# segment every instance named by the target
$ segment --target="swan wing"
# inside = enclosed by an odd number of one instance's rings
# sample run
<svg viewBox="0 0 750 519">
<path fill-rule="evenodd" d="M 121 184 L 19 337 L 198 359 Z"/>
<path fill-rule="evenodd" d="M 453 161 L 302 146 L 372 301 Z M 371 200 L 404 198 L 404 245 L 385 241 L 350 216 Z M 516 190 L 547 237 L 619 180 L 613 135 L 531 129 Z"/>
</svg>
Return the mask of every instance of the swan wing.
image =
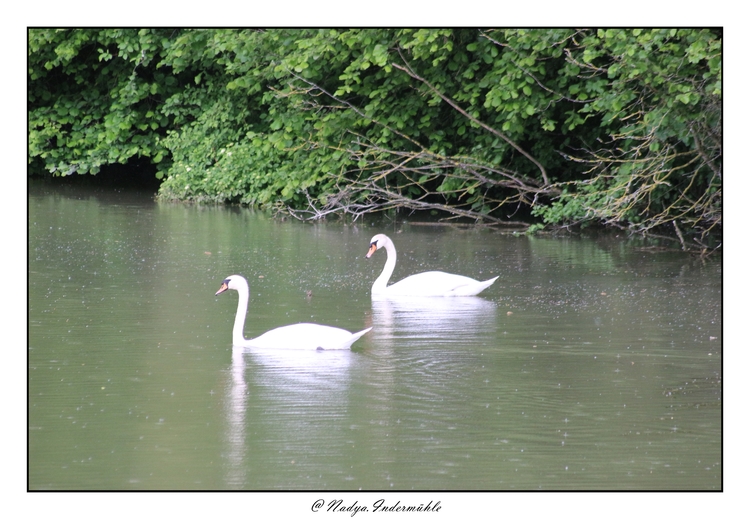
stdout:
<svg viewBox="0 0 750 519">
<path fill-rule="evenodd" d="M 354 334 L 344 329 L 311 323 L 300 323 L 281 327 L 271 330 L 254 339 L 247 341 L 246 346 L 253 347 L 270 347 L 280 349 L 326 350 L 331 349 L 349 349 L 354 342 L 372 328 L 368 328 Z"/>
<path fill-rule="evenodd" d="M 384 294 L 392 296 L 469 296 L 478 294 L 493 283 L 497 277 L 484 281 L 480 281 L 464 276 L 437 271 L 429 271 L 410 276 L 386 288 Z"/>
</svg>

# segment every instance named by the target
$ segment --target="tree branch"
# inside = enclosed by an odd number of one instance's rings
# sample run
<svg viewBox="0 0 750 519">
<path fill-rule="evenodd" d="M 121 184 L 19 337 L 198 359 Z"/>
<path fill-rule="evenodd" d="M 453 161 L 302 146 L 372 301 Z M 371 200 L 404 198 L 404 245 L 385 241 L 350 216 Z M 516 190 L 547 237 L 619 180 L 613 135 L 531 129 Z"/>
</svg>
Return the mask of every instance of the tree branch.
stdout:
<svg viewBox="0 0 750 519">
<path fill-rule="evenodd" d="M 457 103 L 434 87 L 431 83 L 414 72 L 411 68 L 399 49 L 399 53 L 405 65 L 405 67 L 395 63 L 390 63 L 393 67 L 403 71 L 413 78 L 421 82 L 448 104 L 464 116 L 484 129 L 495 135 L 503 140 L 534 164 L 535 164 L 540 171 L 545 185 L 549 185 L 549 180 L 544 166 L 535 159 L 516 143 L 504 134 L 477 119 L 460 107 Z"/>
</svg>

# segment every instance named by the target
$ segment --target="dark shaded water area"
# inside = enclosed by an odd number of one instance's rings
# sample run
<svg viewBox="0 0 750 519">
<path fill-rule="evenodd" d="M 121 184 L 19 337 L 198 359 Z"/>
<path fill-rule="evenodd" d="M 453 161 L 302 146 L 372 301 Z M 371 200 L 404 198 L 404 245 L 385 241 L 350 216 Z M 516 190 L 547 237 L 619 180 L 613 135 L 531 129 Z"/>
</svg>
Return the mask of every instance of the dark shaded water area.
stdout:
<svg viewBox="0 0 750 519">
<path fill-rule="evenodd" d="M 28 201 L 28 464 L 30 489 L 141 490 L 163 489 L 340 490 L 722 490 L 722 391 L 721 260 L 647 249 L 642 241 L 614 237 L 525 237 L 491 229 L 421 225 L 367 218 L 354 224 L 285 222 L 245 208 L 163 204 L 140 192 L 30 183 Z M 355 330 L 374 327 L 347 352 L 236 351 L 230 343 L 237 293 L 213 296 L 222 280 L 231 273 L 244 275 L 251 283 L 250 310 L 244 333 L 249 339 L 277 326 L 305 321 Z M 372 301 L 369 288 L 386 263 L 383 251 L 364 260 L 370 238 L 379 232 L 392 237 L 399 255 L 392 282 L 424 270 L 442 270 L 481 279 L 501 277 L 480 296 L 458 299 Z"/>
</svg>

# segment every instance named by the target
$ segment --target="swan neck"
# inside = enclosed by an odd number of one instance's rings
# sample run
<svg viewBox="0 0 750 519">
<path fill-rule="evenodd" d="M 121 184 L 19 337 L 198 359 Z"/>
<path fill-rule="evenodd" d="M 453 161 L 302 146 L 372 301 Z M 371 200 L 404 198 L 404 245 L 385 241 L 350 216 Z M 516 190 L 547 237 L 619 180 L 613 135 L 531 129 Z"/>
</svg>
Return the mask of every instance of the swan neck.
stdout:
<svg viewBox="0 0 750 519">
<path fill-rule="evenodd" d="M 387 239 L 383 246 L 386 250 L 387 258 L 383 271 L 373 284 L 372 289 L 373 294 L 381 293 L 385 290 L 395 268 L 397 258 L 397 254 L 394 246 L 391 240 Z"/>
<path fill-rule="evenodd" d="M 244 337 L 244 326 L 246 318 L 249 298 L 249 286 L 245 283 L 240 285 L 237 289 L 239 296 L 237 310 L 233 330 L 233 345 L 239 345 L 247 342 Z"/>
</svg>

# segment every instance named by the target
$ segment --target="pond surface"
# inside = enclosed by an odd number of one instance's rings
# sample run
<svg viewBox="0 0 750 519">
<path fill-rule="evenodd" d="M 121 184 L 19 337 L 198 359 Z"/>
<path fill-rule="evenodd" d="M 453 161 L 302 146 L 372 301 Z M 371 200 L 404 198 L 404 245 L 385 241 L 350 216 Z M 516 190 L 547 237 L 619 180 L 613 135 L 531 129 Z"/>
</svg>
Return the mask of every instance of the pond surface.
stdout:
<svg viewBox="0 0 750 519">
<path fill-rule="evenodd" d="M 722 489 L 722 351 L 720 258 L 700 259 L 677 252 L 655 252 L 625 238 L 524 237 L 487 229 L 407 224 L 372 218 L 352 224 L 281 221 L 247 209 L 156 203 L 149 194 L 30 184 L 28 204 L 29 299 L 28 304 L 28 485 L 34 489 L 470 490 Z M 214 295 L 223 278 L 239 273 L 251 281 L 250 311 L 244 334 L 249 338 L 286 323 L 316 322 L 353 330 L 374 327 L 348 351 L 236 351 L 230 343 L 238 293 Z M 384 250 L 364 260 L 371 236 L 382 232 L 392 237 L 399 255 L 392 282 L 424 270 L 443 270 L 480 279 L 501 277 L 477 298 L 372 302 L 369 288 L 386 263 Z"/>
</svg>

